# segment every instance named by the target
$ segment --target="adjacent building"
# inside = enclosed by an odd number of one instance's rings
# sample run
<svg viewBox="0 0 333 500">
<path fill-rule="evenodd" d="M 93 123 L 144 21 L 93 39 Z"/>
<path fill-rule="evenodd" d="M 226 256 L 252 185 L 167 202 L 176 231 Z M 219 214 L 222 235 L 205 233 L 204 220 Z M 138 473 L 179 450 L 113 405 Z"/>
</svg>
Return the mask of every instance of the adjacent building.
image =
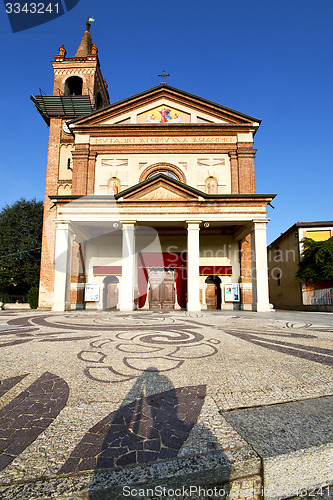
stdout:
<svg viewBox="0 0 333 500">
<path fill-rule="evenodd" d="M 47 166 L 39 307 L 59 311 L 84 308 L 99 309 L 117 308 L 123 311 L 146 308 L 163 309 L 185 308 L 190 311 L 239 308 L 260 311 L 269 311 L 266 240 L 267 206 L 275 195 L 256 193 L 253 142 L 260 120 L 163 83 L 153 88 L 111 104 L 106 83 L 102 75 L 96 46 L 92 43 L 89 21 L 75 57 L 68 57 L 63 45 L 52 63 L 54 71 L 54 88 L 52 96 L 39 95 L 31 98 L 50 128 Z"/>
<path fill-rule="evenodd" d="M 325 306 L 333 303 L 329 289 L 333 287 L 333 280 L 323 280 L 313 285 L 307 285 L 295 279 L 295 275 L 299 268 L 302 250 L 302 242 L 303 238 L 310 238 L 316 241 L 321 241 L 326 240 L 333 236 L 333 221 L 316 221 L 314 222 L 297 222 L 282 234 L 268 246 L 269 286 L 270 301 L 275 308 L 284 309 L 301 309 L 308 310 L 310 305 L 310 310 L 325 310 Z"/>
</svg>

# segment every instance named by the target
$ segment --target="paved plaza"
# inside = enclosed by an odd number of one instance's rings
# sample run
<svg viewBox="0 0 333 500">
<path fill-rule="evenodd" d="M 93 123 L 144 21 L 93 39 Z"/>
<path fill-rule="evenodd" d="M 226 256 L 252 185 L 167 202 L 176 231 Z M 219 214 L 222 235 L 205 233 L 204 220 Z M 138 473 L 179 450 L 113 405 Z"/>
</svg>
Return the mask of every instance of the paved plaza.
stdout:
<svg viewBox="0 0 333 500">
<path fill-rule="evenodd" d="M 238 311 L 209 311 L 198 313 L 182 311 L 145 311 L 132 313 L 75 311 L 66 313 L 53 313 L 49 311 L 0 311 L 1 384 L 0 435 L 0 498 L 83 498 L 154 498 L 145 488 L 164 488 L 164 498 L 189 498 L 188 491 L 178 492 L 177 488 L 191 488 L 191 498 L 199 498 L 198 487 L 206 488 L 206 498 L 259 500 L 264 486 L 266 499 L 287 498 L 333 498 L 332 476 L 333 448 L 332 414 L 333 314 L 276 311 L 262 314 Z M 220 496 L 211 496 L 214 486 Z"/>
</svg>

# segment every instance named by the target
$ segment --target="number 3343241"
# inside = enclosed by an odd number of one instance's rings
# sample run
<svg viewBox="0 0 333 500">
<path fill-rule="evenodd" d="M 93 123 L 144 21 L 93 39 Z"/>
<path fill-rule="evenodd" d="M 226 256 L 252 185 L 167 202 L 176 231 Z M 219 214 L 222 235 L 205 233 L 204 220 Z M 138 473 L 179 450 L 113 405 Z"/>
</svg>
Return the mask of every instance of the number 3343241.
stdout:
<svg viewBox="0 0 333 500">
<path fill-rule="evenodd" d="M 59 13 L 59 3 L 51 3 L 47 4 L 41 3 L 27 3 L 23 4 L 17 3 L 6 3 L 6 14 L 18 14 L 22 13 L 31 14 L 46 14 Z"/>
</svg>

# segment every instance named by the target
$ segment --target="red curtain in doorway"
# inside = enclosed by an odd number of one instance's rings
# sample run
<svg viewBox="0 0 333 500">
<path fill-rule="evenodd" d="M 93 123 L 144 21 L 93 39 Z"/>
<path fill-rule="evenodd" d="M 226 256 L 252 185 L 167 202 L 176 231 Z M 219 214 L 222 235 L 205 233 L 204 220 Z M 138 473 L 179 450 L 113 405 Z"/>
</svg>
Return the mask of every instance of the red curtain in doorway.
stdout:
<svg viewBox="0 0 333 500">
<path fill-rule="evenodd" d="M 179 255 L 179 262 L 180 266 L 175 269 L 176 286 L 177 296 L 177 300 L 178 304 L 182 309 L 186 309 L 187 305 L 187 256 L 184 252 Z"/>
<path fill-rule="evenodd" d="M 138 291 L 139 295 L 138 300 L 138 307 L 141 308 L 145 305 L 147 296 L 148 280 L 148 272 L 147 268 L 142 267 L 138 267 Z"/>
<path fill-rule="evenodd" d="M 138 267 L 138 290 L 139 294 L 138 303 L 138 307 L 142 308 L 145 304 L 147 296 L 148 282 L 148 269 L 152 267 L 163 267 L 175 269 L 175 273 L 177 296 L 177 302 L 181 308 L 186 309 L 187 303 L 187 262 L 186 253 L 165 253 L 161 254 L 157 253 L 147 253 L 139 254 Z"/>
</svg>

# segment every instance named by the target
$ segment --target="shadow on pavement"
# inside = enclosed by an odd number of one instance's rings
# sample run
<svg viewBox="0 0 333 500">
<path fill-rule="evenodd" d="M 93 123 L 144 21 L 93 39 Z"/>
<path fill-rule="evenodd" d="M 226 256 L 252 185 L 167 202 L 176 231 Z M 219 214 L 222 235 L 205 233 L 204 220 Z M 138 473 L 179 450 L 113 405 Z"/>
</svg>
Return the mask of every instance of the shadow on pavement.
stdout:
<svg viewBox="0 0 333 500">
<path fill-rule="evenodd" d="M 203 425 L 197 423 L 206 396 L 206 387 L 202 385 L 175 388 L 167 376 L 163 375 L 154 367 L 150 367 L 142 373 L 126 396 L 121 407 L 108 415 L 90 429 L 73 451 L 59 473 L 77 473 L 95 470 L 95 475 L 89 490 L 89 499 L 107 499 L 126 498 L 122 494 L 123 487 L 127 486 L 127 492 L 139 484 L 149 484 L 150 488 L 159 485 L 174 489 L 197 483 L 193 482 L 196 478 L 180 470 L 173 475 L 165 474 L 169 465 L 164 463 L 175 459 L 189 461 L 192 455 L 198 454 L 198 449 L 191 448 L 191 444 L 198 447 L 193 439 L 182 449 L 195 425 L 195 434 L 201 442 L 205 441 L 204 445 L 206 453 L 218 451 L 218 443 L 212 432 Z M 104 474 L 104 486 L 101 472 L 107 469 L 113 477 L 113 486 Z M 127 498 L 141 498 L 132 495 Z M 116 477 L 117 471 L 122 473 Z M 167 484 L 163 485 L 163 477 Z M 161 475 L 158 473 L 161 466 Z"/>
</svg>

